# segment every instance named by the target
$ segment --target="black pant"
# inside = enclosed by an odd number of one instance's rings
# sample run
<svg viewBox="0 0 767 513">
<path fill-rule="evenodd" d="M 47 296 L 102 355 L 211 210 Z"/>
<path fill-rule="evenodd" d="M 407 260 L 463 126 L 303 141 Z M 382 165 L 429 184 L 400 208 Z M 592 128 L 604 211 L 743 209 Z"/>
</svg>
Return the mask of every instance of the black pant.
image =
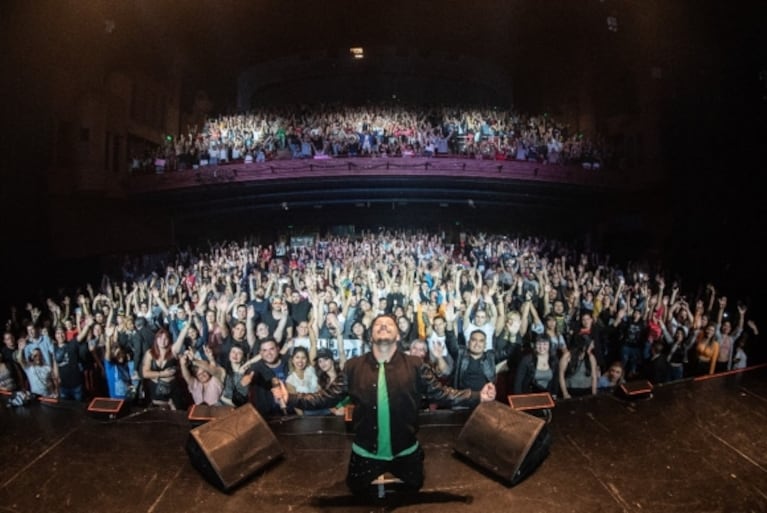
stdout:
<svg viewBox="0 0 767 513">
<path fill-rule="evenodd" d="M 424 470 L 423 466 L 424 452 L 420 446 L 413 454 L 393 459 L 392 461 L 385 461 L 367 458 L 358 455 L 352 451 L 346 480 L 347 485 L 354 494 L 361 495 L 369 495 L 371 490 L 371 482 L 382 474 L 388 472 L 400 479 L 402 483 L 399 488 L 409 491 L 417 491 L 422 487 L 424 479 Z"/>
</svg>

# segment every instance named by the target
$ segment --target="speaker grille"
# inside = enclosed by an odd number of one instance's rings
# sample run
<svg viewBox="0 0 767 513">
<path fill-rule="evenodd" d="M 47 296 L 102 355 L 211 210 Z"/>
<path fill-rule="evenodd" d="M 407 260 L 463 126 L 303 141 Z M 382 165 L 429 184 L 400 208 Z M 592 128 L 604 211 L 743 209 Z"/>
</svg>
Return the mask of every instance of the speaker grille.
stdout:
<svg viewBox="0 0 767 513">
<path fill-rule="evenodd" d="M 237 485 L 263 467 L 282 456 L 284 452 L 273 433 L 264 420 L 251 405 L 247 404 L 222 417 L 216 418 L 207 423 L 192 430 L 187 442 L 187 450 L 193 464 L 204 477 L 221 489 L 228 490 Z"/>
<path fill-rule="evenodd" d="M 548 454 L 550 439 L 547 426 L 543 420 L 525 413 L 516 411 L 497 401 L 480 404 L 469 418 L 458 436 L 454 449 L 460 454 L 477 465 L 512 484 L 519 482 L 545 459 Z"/>
</svg>

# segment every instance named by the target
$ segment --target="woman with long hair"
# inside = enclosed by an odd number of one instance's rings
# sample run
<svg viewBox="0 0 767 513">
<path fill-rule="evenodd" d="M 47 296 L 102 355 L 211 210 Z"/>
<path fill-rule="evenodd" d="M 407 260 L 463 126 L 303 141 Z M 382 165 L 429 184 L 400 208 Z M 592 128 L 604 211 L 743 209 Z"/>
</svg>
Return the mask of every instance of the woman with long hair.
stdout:
<svg viewBox="0 0 767 513">
<path fill-rule="evenodd" d="M 547 392 L 556 396 L 559 388 L 558 381 L 558 359 L 551 351 L 549 338 L 542 334 L 537 337 L 534 346 L 534 352 L 525 354 L 521 359 L 516 370 L 513 388 L 513 394 L 521 394 L 541 392 Z"/>
<path fill-rule="evenodd" d="M 348 336 L 344 341 L 345 349 L 351 349 L 352 356 L 358 356 L 370 351 L 370 345 L 368 339 L 368 330 L 363 321 L 357 320 L 352 325 Z"/>
<path fill-rule="evenodd" d="M 106 371 L 104 367 L 104 360 L 108 355 L 106 351 L 108 331 L 116 346 L 117 329 L 112 323 L 110 314 L 107 318 L 107 326 L 106 330 L 101 324 L 95 322 L 91 316 L 87 316 L 85 323 L 77 334 L 77 342 L 87 344 L 90 357 L 85 363 L 83 370 L 85 388 L 87 397 L 94 397 L 108 393 L 108 385 L 106 381 Z"/>
<path fill-rule="evenodd" d="M 588 336 L 578 334 L 573 339 L 569 352 L 563 354 L 559 361 L 559 384 L 563 399 L 568 399 L 573 396 L 596 395 L 597 388 L 598 368 L 597 361 L 591 350 L 592 342 Z"/>
<path fill-rule="evenodd" d="M 341 369 L 341 365 L 333 358 L 333 354 L 331 350 L 327 348 L 320 348 L 317 352 L 314 368 L 317 375 L 319 389 L 328 390 L 336 390 L 343 386 L 343 375 Z M 344 407 L 340 404 L 335 407 L 318 410 L 304 410 L 304 415 L 344 415 Z"/>
<path fill-rule="evenodd" d="M 112 325 L 108 325 L 104 335 L 104 341 L 103 356 L 100 363 L 108 392 L 110 398 L 125 399 L 129 402 L 137 400 L 140 381 L 134 362 L 124 348 L 119 345 L 116 340 L 116 328 Z M 101 337 L 101 332 L 98 324 L 93 324 L 93 336 L 88 344 L 96 347 L 100 340 L 93 340 Z M 92 321 L 88 320 L 85 327 L 89 327 Z"/>
<path fill-rule="evenodd" d="M 666 325 L 671 323 L 661 324 L 664 341 L 665 341 L 668 348 L 668 353 L 666 357 L 671 367 L 671 374 L 670 379 L 673 381 L 683 379 L 685 372 L 685 365 L 688 359 L 687 355 L 690 348 L 695 340 L 693 331 L 689 337 L 683 326 L 678 326 L 672 335 Z"/>
<path fill-rule="evenodd" d="M 290 372 L 286 380 L 286 385 L 289 391 L 293 393 L 313 393 L 318 391 L 320 387 L 315 369 L 310 363 L 309 351 L 304 346 L 296 346 L 293 350 L 290 360 Z"/>
<path fill-rule="evenodd" d="M 226 405 L 238 407 L 248 402 L 250 394 L 249 389 L 249 382 L 244 381 L 245 376 L 249 371 L 252 364 L 261 359 L 260 354 L 255 355 L 252 359 L 246 360 L 248 349 L 247 344 L 235 342 L 230 348 L 227 361 L 223 367 L 216 365 L 216 362 L 211 362 L 209 372 L 219 378 L 224 386 L 221 398 L 221 402 Z"/>
<path fill-rule="evenodd" d="M 376 314 L 375 310 L 373 310 L 371 303 L 366 297 L 362 297 L 358 303 L 358 310 L 356 313 L 358 321 L 356 322 L 360 322 L 365 330 L 369 329 Z"/>
<path fill-rule="evenodd" d="M 719 342 L 716 336 L 716 326 L 713 322 L 709 322 L 703 330 L 699 331 L 696 337 L 695 348 L 695 355 L 697 358 L 695 368 L 695 375 L 698 376 L 709 374 L 714 374 L 719 351 Z"/>
<path fill-rule="evenodd" d="M 320 390 L 320 388 L 315 368 L 310 363 L 311 361 L 309 352 L 304 346 L 297 346 L 293 350 L 289 363 L 290 371 L 285 381 L 286 386 L 291 393 L 314 393 Z M 303 410 L 297 409 L 294 411 L 299 415 L 304 415 Z"/>
<path fill-rule="evenodd" d="M 142 373 L 147 385 L 150 400 L 152 405 L 168 408 L 174 410 L 181 407 L 179 389 L 177 379 L 177 374 L 179 370 L 179 362 L 172 350 L 170 333 L 162 327 L 155 334 L 152 346 L 144 355 L 142 369 Z"/>
</svg>

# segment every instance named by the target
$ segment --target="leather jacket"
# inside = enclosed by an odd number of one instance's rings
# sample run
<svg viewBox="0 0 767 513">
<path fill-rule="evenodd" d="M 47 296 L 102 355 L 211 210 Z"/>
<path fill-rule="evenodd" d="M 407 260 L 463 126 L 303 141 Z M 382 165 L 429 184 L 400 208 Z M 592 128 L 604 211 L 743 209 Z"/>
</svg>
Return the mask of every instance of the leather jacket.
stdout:
<svg viewBox="0 0 767 513">
<path fill-rule="evenodd" d="M 385 369 L 390 412 L 392 453 L 397 454 L 417 443 L 416 435 L 418 414 L 423 396 L 431 401 L 454 406 L 475 406 L 479 403 L 480 393 L 469 390 L 458 390 L 442 385 L 437 378 L 432 367 L 417 357 L 407 355 L 398 349 L 386 364 Z M 377 409 L 377 388 L 379 364 L 371 352 L 348 360 L 343 371 L 344 380 L 336 380 L 327 387 L 314 394 L 290 394 L 287 405 L 303 409 L 319 409 L 334 406 L 348 395 L 354 407 L 353 414 L 354 442 L 369 452 L 376 453 L 378 440 Z"/>
</svg>

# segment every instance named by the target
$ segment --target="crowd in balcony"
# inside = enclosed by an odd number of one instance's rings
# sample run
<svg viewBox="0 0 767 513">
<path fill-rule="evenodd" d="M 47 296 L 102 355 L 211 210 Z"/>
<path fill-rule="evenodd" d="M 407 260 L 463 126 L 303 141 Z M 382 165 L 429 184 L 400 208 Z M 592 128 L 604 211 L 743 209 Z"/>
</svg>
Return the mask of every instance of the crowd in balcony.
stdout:
<svg viewBox="0 0 767 513">
<path fill-rule="evenodd" d="M 379 315 L 395 317 L 399 350 L 421 359 L 445 386 L 476 391 L 493 382 L 502 401 L 509 394 L 548 392 L 558 401 L 610 392 L 627 380 L 646 380 L 656 384 L 745 368 L 759 332 L 746 304 L 727 297 L 711 284 L 697 288 L 669 279 L 669 270 L 619 266 L 603 255 L 581 252 L 556 240 L 475 233 L 450 242 L 435 233 L 382 231 L 353 237 L 305 238 L 291 247 L 290 240 L 261 245 L 248 241 L 214 243 L 203 250 L 185 250 L 159 258 L 125 259 L 119 275 L 103 276 L 99 284 L 59 291 L 39 304 L 33 301 L 10 311 L 0 355 L 0 392 L 10 397 L 9 404 L 24 404 L 35 398 L 75 401 L 107 396 L 157 408 L 184 409 L 194 404 L 238 406 L 251 402 L 264 416 L 288 414 L 309 415 L 341 414 L 344 404 L 317 411 L 285 410 L 269 392 L 277 379 L 294 392 L 313 392 L 339 384 L 347 361 L 370 351 L 370 327 Z M 423 404 L 423 408 L 439 408 L 440 404 Z"/>
<path fill-rule="evenodd" d="M 236 115 L 222 115 L 210 119 L 201 127 L 192 126 L 166 143 L 155 155 L 147 155 L 143 161 L 137 155 L 133 162 L 134 171 L 145 169 L 152 171 L 181 170 L 233 162 L 258 163 L 280 158 L 301 159 L 325 159 L 341 157 L 423 157 L 456 156 L 480 159 L 529 161 L 552 164 L 578 165 L 588 169 L 599 169 L 611 156 L 606 144 L 597 137 L 587 137 L 547 114 L 533 116 L 521 114 L 509 108 L 483 107 L 413 107 L 397 104 L 354 106 L 335 105 L 300 106 L 264 109 Z"/>
</svg>

